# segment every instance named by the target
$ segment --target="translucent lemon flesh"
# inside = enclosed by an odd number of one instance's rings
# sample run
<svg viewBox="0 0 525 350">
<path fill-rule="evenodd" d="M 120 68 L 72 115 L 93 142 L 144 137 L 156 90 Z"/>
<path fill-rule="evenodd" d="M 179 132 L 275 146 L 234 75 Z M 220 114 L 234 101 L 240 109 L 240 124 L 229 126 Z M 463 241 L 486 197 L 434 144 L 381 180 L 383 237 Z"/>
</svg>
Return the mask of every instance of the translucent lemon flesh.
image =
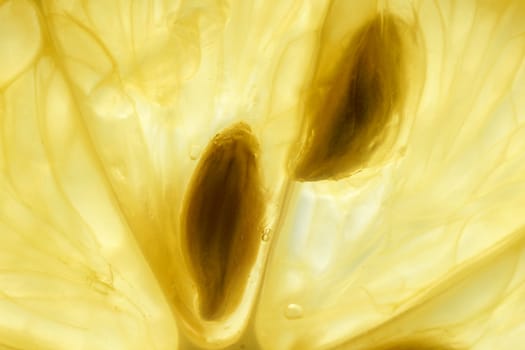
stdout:
<svg viewBox="0 0 525 350">
<path fill-rule="evenodd" d="M 333 349 L 400 350 L 519 349 L 525 341 L 525 2 L 518 0 L 262 1 L 241 0 L 133 1 L 0 0 L 0 349 L 167 349 Z"/>
</svg>

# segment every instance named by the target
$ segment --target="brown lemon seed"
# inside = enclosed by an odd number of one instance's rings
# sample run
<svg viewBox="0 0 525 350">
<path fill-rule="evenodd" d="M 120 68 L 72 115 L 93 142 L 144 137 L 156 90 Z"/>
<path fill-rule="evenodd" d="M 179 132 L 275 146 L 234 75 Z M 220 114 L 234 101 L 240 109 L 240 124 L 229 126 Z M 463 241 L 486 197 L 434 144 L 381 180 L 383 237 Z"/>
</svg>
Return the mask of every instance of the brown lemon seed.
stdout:
<svg viewBox="0 0 525 350">
<path fill-rule="evenodd" d="M 398 342 L 383 345 L 369 350 L 460 350 L 456 347 L 452 347 L 452 346 L 437 342 L 433 340 L 425 339 L 411 339 L 413 340 L 396 341 Z"/>
<path fill-rule="evenodd" d="M 258 143 L 249 126 L 244 123 L 238 123 L 218 134 L 208 145 L 193 175 L 185 201 L 185 208 L 182 218 L 182 247 L 186 253 L 188 266 L 197 287 L 200 317 L 207 320 L 217 320 L 227 316 L 233 311 L 240 301 L 261 242 L 262 222 L 265 207 L 262 193 L 258 162 Z"/>
<path fill-rule="evenodd" d="M 359 169 L 378 145 L 385 128 L 392 116 L 400 107 L 404 98 L 403 91 L 406 87 L 404 64 L 403 24 L 400 19 L 385 13 L 381 13 L 361 27 L 352 39 L 332 81 L 328 92 L 307 122 L 305 139 L 295 166 L 293 177 L 300 181 L 314 181 L 341 178 Z"/>
</svg>

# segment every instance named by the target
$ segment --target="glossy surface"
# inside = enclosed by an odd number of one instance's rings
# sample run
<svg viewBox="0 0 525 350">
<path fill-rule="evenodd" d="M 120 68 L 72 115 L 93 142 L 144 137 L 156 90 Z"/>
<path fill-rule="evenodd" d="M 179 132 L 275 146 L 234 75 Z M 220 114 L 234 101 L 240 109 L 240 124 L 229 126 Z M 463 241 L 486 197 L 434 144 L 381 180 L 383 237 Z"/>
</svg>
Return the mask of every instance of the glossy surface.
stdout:
<svg viewBox="0 0 525 350">
<path fill-rule="evenodd" d="M 176 349 L 361 350 L 416 347 L 461 350 L 520 349 L 525 342 L 525 142 L 525 3 L 520 0 L 388 0 L 384 1 L 116 0 L 0 0 L 0 348 L 33 350 L 172 350 Z M 386 124 L 357 123 L 334 112 L 323 125 L 319 111 L 346 104 L 350 67 L 358 67 L 352 110 L 373 111 L 365 121 L 387 120 Z M 299 181 L 293 170 L 312 127 L 327 127 L 318 152 L 304 165 L 315 181 Z M 265 210 L 253 210 L 244 200 L 230 201 L 212 180 L 221 178 L 239 197 L 238 179 L 248 179 L 253 197 L 262 201 Z M 374 152 L 347 152 L 346 125 L 363 125 L 355 148 L 368 147 Z M 246 250 L 238 249 L 242 233 L 227 226 L 243 225 L 251 241 Z M 229 145 L 221 137 L 230 135 L 241 152 L 213 147 L 216 134 L 220 145 Z M 222 203 L 242 215 L 215 215 L 215 203 Z M 395 63 L 398 52 L 405 70 L 388 70 L 377 62 Z M 229 262 L 237 259 L 250 271 L 232 275 Z M 338 131 L 337 153 L 344 156 L 331 159 L 327 148 Z M 215 282 L 225 276 L 224 290 L 206 290 L 205 284 Z M 217 154 L 224 154 L 239 164 L 232 173 Z M 252 155 L 257 161 L 241 176 Z M 261 226 L 243 223 L 245 215 Z M 363 45 L 355 45 L 356 38 L 367 38 Z M 385 56 L 367 54 L 388 49 Z"/>
<path fill-rule="evenodd" d="M 248 275 L 253 266 L 260 245 L 263 228 L 263 218 L 265 207 L 259 170 L 258 159 L 259 147 L 248 125 L 240 123 L 220 132 L 210 143 L 204 153 L 193 175 L 192 182 L 185 200 L 186 208 L 182 217 L 183 226 L 181 238 L 187 260 L 197 286 L 200 313 L 202 317 L 208 320 L 220 319 L 237 307 L 248 281 Z"/>
<path fill-rule="evenodd" d="M 409 90 L 406 68 L 406 61 L 409 54 L 404 41 L 409 40 L 407 25 L 397 18 L 386 12 L 381 12 L 358 28 L 334 71 L 332 80 L 327 83 L 320 104 L 311 116 L 303 136 L 305 140 L 300 152 L 299 158 L 294 165 L 292 178 L 302 181 L 314 181 L 343 178 L 367 165 L 363 162 L 368 159 L 382 142 L 392 123 L 403 104 L 406 90 Z"/>
</svg>

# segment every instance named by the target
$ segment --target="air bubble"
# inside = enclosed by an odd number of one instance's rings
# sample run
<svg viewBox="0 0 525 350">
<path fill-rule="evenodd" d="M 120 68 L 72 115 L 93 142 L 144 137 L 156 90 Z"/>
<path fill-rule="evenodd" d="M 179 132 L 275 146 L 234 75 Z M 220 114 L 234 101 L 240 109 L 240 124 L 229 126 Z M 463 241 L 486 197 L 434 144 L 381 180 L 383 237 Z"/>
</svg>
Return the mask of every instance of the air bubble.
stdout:
<svg viewBox="0 0 525 350">
<path fill-rule="evenodd" d="M 262 241 L 266 242 L 269 241 L 270 237 L 271 230 L 270 228 L 266 228 L 263 233 L 261 237 Z"/>
<path fill-rule="evenodd" d="M 303 317 L 303 310 L 302 306 L 294 303 L 290 303 L 292 304 L 288 304 L 285 310 L 284 314 L 287 319 L 298 319 Z"/>
<path fill-rule="evenodd" d="M 189 151 L 190 158 L 191 160 L 195 160 L 199 157 L 200 151 L 200 147 L 197 145 L 192 145 L 190 148 L 190 153 Z"/>
</svg>

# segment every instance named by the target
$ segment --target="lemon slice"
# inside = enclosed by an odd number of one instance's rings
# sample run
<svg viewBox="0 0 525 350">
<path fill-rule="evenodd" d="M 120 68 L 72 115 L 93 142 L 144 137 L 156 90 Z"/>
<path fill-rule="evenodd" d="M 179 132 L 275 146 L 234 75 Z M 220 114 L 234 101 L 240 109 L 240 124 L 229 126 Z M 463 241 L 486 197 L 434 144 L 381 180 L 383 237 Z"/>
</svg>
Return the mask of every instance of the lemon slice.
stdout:
<svg viewBox="0 0 525 350">
<path fill-rule="evenodd" d="M 218 0 L 172 1 L 132 1 L 0 0 L 0 349 L 361 349 L 365 350 L 428 349 L 515 349 L 525 343 L 525 132 L 525 4 L 519 0 L 489 1 L 272 1 Z"/>
</svg>

